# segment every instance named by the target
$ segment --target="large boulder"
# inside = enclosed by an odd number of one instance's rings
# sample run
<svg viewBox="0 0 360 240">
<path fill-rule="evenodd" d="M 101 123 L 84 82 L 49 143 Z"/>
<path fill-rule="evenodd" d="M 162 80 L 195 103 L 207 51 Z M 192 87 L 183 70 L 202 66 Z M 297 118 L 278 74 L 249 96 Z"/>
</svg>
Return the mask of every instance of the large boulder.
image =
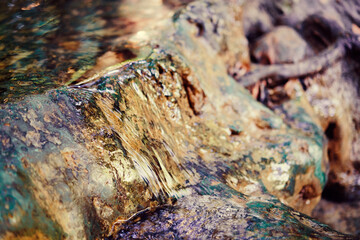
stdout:
<svg viewBox="0 0 360 240">
<path fill-rule="evenodd" d="M 0 147 L 1 151 L 0 174 L 1 201 L 0 216 L 0 234 L 5 240 L 17 237 L 82 239 L 111 238 L 125 239 L 140 238 L 253 238 L 352 238 L 314 220 L 308 216 L 319 201 L 326 182 L 327 163 L 324 133 L 304 94 L 299 94 L 279 107 L 279 115 L 253 99 L 245 89 L 227 74 L 227 69 L 237 62 L 249 64 L 247 45 L 241 26 L 242 1 L 220 1 L 210 0 L 191 3 L 167 21 L 160 21 L 156 28 L 135 33 L 123 44 L 136 51 L 149 53 L 146 57 L 131 60 L 98 72 L 89 77 L 85 74 L 69 86 L 50 90 L 42 94 L 32 95 L 0 105 Z"/>
</svg>

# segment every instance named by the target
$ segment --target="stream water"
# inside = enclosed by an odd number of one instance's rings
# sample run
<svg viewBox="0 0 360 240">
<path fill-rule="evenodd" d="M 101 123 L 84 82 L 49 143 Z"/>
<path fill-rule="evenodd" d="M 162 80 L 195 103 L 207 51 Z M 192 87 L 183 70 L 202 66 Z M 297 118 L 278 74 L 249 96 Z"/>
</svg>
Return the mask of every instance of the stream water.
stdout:
<svg viewBox="0 0 360 240">
<path fill-rule="evenodd" d="M 137 53 L 130 50 L 123 44 L 124 40 L 143 29 L 151 29 L 158 22 L 171 16 L 174 10 L 163 5 L 161 0 L 81 0 L 77 1 L 59 0 L 42 0 L 36 1 L 15 0 L 11 1 L 1 1 L 0 7 L 0 104 L 10 100 L 67 84 L 87 74 L 92 74 L 97 71 L 128 59 L 135 58 Z"/>
</svg>

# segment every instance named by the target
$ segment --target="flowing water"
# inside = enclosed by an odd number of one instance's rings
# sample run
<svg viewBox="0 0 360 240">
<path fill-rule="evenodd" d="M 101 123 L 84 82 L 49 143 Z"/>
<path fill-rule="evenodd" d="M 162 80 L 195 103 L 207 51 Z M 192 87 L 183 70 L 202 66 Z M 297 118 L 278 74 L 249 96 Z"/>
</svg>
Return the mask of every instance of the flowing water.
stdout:
<svg viewBox="0 0 360 240">
<path fill-rule="evenodd" d="M 142 37 L 140 30 L 145 29 L 149 30 L 153 28 L 163 19 L 171 17 L 174 10 L 163 5 L 161 0 L 85 0 L 73 1 L 61 0 L 15 1 L 2 1 L 0 8 L 0 102 L 2 103 L 25 95 L 42 92 L 48 89 L 62 86 L 79 78 L 91 75 L 107 67 L 141 55 L 136 49 L 132 50 L 123 42 L 138 32 L 137 38 Z"/>
</svg>

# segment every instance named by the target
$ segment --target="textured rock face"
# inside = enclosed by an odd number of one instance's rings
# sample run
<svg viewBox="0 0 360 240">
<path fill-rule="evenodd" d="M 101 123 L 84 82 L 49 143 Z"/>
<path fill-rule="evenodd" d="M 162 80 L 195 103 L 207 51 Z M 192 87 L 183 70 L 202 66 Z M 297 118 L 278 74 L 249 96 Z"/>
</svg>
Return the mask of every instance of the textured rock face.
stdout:
<svg viewBox="0 0 360 240">
<path fill-rule="evenodd" d="M 327 165 L 324 134 L 300 86 L 294 87 L 297 94 L 290 101 L 278 106 L 278 115 L 253 99 L 251 95 L 227 74 L 229 68 L 238 62 L 245 66 L 249 64 L 246 40 L 241 30 L 242 1 L 201 1 L 190 4 L 167 21 L 159 23 L 155 29 L 145 30 L 132 35 L 124 45 L 139 52 L 140 58 L 100 71 L 89 77 L 91 70 L 68 87 L 62 87 L 1 105 L 0 116 L 1 182 L 0 234 L 6 239 L 16 237 L 33 237 L 57 239 L 94 239 L 102 237 L 111 239 L 152 238 L 252 238 L 270 237 L 289 238 L 352 239 L 351 237 L 337 232 L 307 216 L 317 204 L 326 181 Z"/>
<path fill-rule="evenodd" d="M 330 164 L 330 171 L 326 189 L 324 193 L 326 198 L 338 202 L 360 200 L 360 180 L 358 158 L 360 153 L 359 148 L 360 134 L 358 126 L 360 121 L 359 114 L 360 99 L 358 90 L 359 78 L 356 72 L 358 64 L 351 61 L 344 61 L 336 64 L 322 75 L 318 75 L 313 78 L 306 79 L 310 83 L 306 94 L 318 116 L 321 118 L 322 126 L 329 140 L 328 149 Z"/>
<path fill-rule="evenodd" d="M 354 233 L 359 234 L 359 230 L 358 226 L 359 220 L 360 174 L 358 166 L 360 133 L 358 128 L 359 122 L 359 102 L 358 88 L 359 79 L 357 74 L 358 64 L 351 61 L 345 61 L 338 63 L 321 75 L 306 79 L 309 83 L 309 87 L 306 94 L 318 116 L 320 117 L 324 131 L 329 139 L 328 145 L 328 149 L 330 168 L 328 180 L 323 193 L 323 199 L 318 206 L 313 212 L 313 216 L 325 223 L 329 224 L 337 230 L 348 233 Z"/>
<path fill-rule="evenodd" d="M 248 198 L 239 199 L 234 196 L 229 199 L 221 197 L 205 195 L 200 196 L 192 195 L 194 196 L 181 198 L 174 208 L 160 209 L 139 222 L 132 224 L 125 224 L 117 236 L 121 239 L 141 238 L 172 239 L 180 238 L 197 239 L 230 239 L 237 238 L 246 239 L 250 238 L 261 239 L 275 238 L 286 239 L 298 238 L 301 236 L 305 238 L 326 239 L 346 239 L 346 237 L 333 232 L 327 227 L 311 220 L 304 215 L 297 212 L 275 201 L 266 201 Z M 287 219 L 285 227 L 284 223 L 281 219 Z"/>
</svg>

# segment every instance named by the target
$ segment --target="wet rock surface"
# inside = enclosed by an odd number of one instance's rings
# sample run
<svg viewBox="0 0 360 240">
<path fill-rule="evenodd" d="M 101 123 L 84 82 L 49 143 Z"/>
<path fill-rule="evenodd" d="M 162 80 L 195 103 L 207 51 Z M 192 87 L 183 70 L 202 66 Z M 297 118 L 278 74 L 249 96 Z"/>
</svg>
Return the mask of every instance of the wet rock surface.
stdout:
<svg viewBox="0 0 360 240">
<path fill-rule="evenodd" d="M 24 237 L 50 239 L 174 239 L 279 238 L 356 239 L 356 237 L 339 232 L 309 217 L 320 200 L 327 178 L 328 171 L 337 172 L 328 160 L 327 129 L 333 118 L 321 115 L 316 109 L 319 91 L 313 90 L 319 84 L 315 77 L 308 86 L 301 80 L 288 81 L 284 89 L 268 93 L 274 100 L 277 92 L 283 92 L 287 101 L 280 101 L 267 107 L 255 100 L 248 91 L 228 75 L 229 69 L 240 65 L 246 72 L 250 63 L 247 40 L 242 30 L 243 2 L 234 0 L 225 2 L 212 0 L 208 1 L 165 1 L 166 9 L 157 4 L 147 3 L 170 18 L 156 18 L 151 28 L 143 21 L 152 14 L 129 14 L 134 10 L 128 1 L 119 7 L 138 26 L 119 39 L 110 37 L 112 43 L 120 43 L 123 48 L 120 52 L 111 48 L 94 58 L 92 66 L 84 71 L 68 72 L 72 75 L 67 87 L 60 83 L 56 89 L 13 99 L 8 90 L 4 93 L 8 98 L 7 103 L 0 105 L 0 147 L 1 151 L 0 174 L 1 203 L 0 214 L 0 236 L 9 239 Z M 350 104 L 344 105 L 351 97 L 335 98 L 348 109 L 345 116 L 357 116 Z M 317 219 L 324 219 L 324 210 L 315 210 Z M 174 14 L 169 10 L 188 4 Z M 336 228 L 341 231 L 354 234 L 351 229 Z M 336 116 L 343 116 L 340 108 L 334 112 Z M 334 91 L 328 86 L 324 85 L 324 91 Z M 74 44 L 66 43 L 64 47 L 70 49 Z M 350 148 L 357 154 L 354 143 Z M 345 87 L 345 92 L 352 87 Z"/>
<path fill-rule="evenodd" d="M 4 103 L 18 99 L 30 94 L 42 93 L 47 90 L 67 85 L 71 82 L 83 77 L 89 77 L 108 67 L 127 60 L 148 55 L 148 49 L 140 49 L 136 46 L 126 45 L 126 40 L 144 28 L 151 29 L 156 27 L 156 23 L 171 16 L 178 7 L 168 8 L 159 1 L 148 1 L 144 0 L 136 1 L 127 0 L 121 1 L 79 0 L 81 1 L 55 0 L 47 1 L 15 1 L 14 3 L 2 2 L 0 9 L 0 19 L 2 27 L 0 31 L 1 42 L 0 49 L 0 103 Z"/>
<path fill-rule="evenodd" d="M 236 199 L 235 196 L 230 199 L 223 199 L 223 197 L 209 196 L 204 195 L 200 196 L 192 195 L 194 196 L 181 198 L 178 203 L 173 207 L 160 209 L 136 223 L 123 225 L 118 235 L 120 239 L 143 238 L 170 239 L 182 238 L 197 239 L 201 238 L 220 239 L 234 238 L 249 239 L 277 238 L 286 239 L 297 238 L 302 235 L 311 238 L 321 239 L 328 234 L 327 238 L 337 238 L 336 234 L 329 234 L 329 228 L 323 225 L 318 225 L 318 223 L 308 219 L 304 215 L 294 211 L 275 201 L 264 202 L 257 199 Z M 280 215 L 288 220 L 287 225 L 283 227 L 283 222 L 278 220 Z M 256 231 L 260 228 L 268 229 L 265 231 Z M 270 224 L 273 228 L 266 228 Z"/>
</svg>

